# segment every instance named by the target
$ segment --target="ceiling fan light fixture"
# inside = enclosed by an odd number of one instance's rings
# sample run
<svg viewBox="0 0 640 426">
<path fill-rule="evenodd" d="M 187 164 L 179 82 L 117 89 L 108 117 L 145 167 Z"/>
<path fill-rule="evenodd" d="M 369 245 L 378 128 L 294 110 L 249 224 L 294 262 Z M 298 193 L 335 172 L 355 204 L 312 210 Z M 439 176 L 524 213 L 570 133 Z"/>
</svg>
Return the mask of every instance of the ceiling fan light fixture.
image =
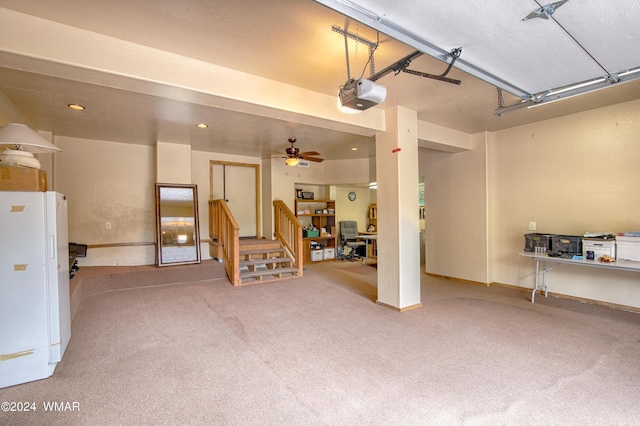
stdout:
<svg viewBox="0 0 640 426">
<path fill-rule="evenodd" d="M 291 166 L 297 166 L 300 160 L 298 158 L 294 157 L 290 157 L 285 160 L 286 165 Z"/>
<path fill-rule="evenodd" d="M 285 163 L 289 166 L 301 166 L 308 167 L 309 162 L 316 162 L 320 163 L 324 161 L 324 159 L 316 157 L 316 156 L 321 154 L 315 151 L 300 152 L 297 147 L 293 146 L 297 139 L 291 138 L 287 140 L 292 145 L 285 149 Z"/>
</svg>

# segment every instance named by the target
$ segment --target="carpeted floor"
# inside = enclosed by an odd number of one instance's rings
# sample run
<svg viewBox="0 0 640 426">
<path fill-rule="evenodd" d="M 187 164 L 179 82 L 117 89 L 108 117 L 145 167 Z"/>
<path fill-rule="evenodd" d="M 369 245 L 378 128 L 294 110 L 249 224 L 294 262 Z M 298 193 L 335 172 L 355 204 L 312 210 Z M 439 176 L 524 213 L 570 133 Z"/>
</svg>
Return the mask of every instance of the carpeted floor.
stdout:
<svg viewBox="0 0 640 426">
<path fill-rule="evenodd" d="M 0 390 L 0 401 L 35 402 L 36 412 L 0 412 L 0 424 L 94 425 L 147 424 L 282 425 L 636 425 L 640 416 L 640 314 L 568 300 L 538 297 L 532 305 L 527 292 L 497 286 L 487 287 L 421 275 L 423 308 L 401 314 L 376 304 L 376 269 L 357 262 L 332 262 L 308 265 L 303 278 L 235 288 L 229 284 L 220 265 L 206 261 L 202 265 L 157 269 L 151 267 L 128 270 L 82 268 L 83 299 L 73 325 L 71 342 L 52 378 Z M 43 403 L 51 401 L 66 402 L 77 411 L 46 412 Z"/>
</svg>

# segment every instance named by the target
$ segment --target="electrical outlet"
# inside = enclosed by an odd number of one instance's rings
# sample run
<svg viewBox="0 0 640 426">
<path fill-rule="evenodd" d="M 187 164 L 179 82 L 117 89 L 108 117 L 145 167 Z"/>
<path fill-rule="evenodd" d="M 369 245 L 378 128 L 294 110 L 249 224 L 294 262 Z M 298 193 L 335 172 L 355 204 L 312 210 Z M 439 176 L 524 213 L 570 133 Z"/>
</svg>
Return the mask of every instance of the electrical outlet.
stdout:
<svg viewBox="0 0 640 426">
<path fill-rule="evenodd" d="M 111 224 L 111 222 L 106 222 L 105 228 L 108 230 L 111 230 L 112 229 Z"/>
<path fill-rule="evenodd" d="M 535 231 L 536 229 L 536 222 L 529 222 L 529 230 Z"/>
</svg>

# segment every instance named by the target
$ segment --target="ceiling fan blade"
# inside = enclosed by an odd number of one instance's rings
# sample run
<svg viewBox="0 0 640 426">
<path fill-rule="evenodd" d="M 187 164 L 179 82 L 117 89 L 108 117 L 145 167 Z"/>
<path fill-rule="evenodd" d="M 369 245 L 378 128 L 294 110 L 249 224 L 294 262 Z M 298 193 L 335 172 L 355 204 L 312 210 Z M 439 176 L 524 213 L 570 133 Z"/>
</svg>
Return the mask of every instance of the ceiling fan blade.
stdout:
<svg viewBox="0 0 640 426">
<path fill-rule="evenodd" d="M 313 162 L 323 162 L 324 159 L 314 157 L 321 154 L 315 151 L 300 152 L 299 148 L 293 146 L 297 139 L 292 138 L 288 140 L 292 145 L 284 150 L 287 156 L 286 158 L 296 158 L 306 160 Z"/>
<path fill-rule="evenodd" d="M 322 162 L 325 160 L 321 158 L 310 157 L 304 156 L 300 156 L 300 158 L 301 158 L 308 161 L 317 162 Z"/>
</svg>

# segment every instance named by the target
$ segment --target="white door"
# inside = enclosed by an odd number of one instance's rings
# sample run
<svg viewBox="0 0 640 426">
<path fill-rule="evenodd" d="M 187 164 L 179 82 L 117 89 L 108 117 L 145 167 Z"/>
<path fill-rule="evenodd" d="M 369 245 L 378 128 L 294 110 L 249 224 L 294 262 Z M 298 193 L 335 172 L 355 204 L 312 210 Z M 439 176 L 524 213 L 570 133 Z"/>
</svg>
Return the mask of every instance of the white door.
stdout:
<svg viewBox="0 0 640 426">
<path fill-rule="evenodd" d="M 224 164 L 212 164 L 212 195 L 213 199 L 224 199 L 227 203 L 229 208 L 240 228 L 240 237 L 257 237 L 257 199 L 256 178 L 257 168 L 250 166 L 240 166 Z"/>
<path fill-rule="evenodd" d="M 44 192 L 28 192 L 0 191 L 0 356 L 0 388 L 49 377 L 49 340 L 48 335 L 46 265 L 46 250 L 44 204 Z"/>
<path fill-rule="evenodd" d="M 50 373 L 53 373 L 56 363 L 61 360 L 70 340 L 71 332 L 69 274 L 68 239 L 68 223 L 67 200 L 65 195 L 55 192 L 46 192 L 46 199 L 47 232 L 48 244 L 47 257 L 48 277 L 49 317 L 50 359 Z"/>
</svg>

